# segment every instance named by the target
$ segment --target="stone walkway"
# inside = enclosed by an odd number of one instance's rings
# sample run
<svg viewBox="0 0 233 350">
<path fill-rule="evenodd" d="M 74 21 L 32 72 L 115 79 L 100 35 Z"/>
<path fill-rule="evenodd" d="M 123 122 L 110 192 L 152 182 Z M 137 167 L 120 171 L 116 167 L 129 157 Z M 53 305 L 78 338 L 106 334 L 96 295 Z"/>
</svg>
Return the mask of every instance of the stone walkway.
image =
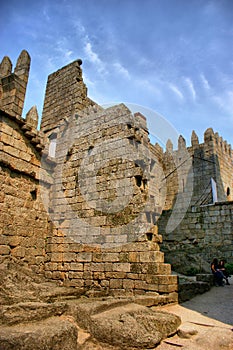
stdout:
<svg viewBox="0 0 233 350">
<path fill-rule="evenodd" d="M 171 312 L 180 316 L 182 320 L 181 331 L 184 330 L 183 337 L 174 336 L 161 343 L 157 348 L 159 350 L 170 350 L 178 347 L 189 350 L 222 350 L 224 349 L 233 350 L 233 277 L 229 278 L 230 286 L 218 287 L 212 287 L 211 290 L 190 300 L 179 305 L 174 305 L 162 307 L 161 309 Z"/>
</svg>

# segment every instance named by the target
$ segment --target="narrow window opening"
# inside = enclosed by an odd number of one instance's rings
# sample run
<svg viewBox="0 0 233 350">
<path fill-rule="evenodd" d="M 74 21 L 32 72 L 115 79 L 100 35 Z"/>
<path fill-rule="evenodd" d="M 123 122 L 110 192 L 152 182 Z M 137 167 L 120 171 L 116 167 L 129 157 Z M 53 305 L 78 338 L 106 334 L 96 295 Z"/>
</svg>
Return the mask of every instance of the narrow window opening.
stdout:
<svg viewBox="0 0 233 350">
<path fill-rule="evenodd" d="M 147 239 L 148 241 L 152 241 L 153 237 L 153 233 L 152 232 L 148 232 L 147 234 L 146 232 Z"/>
<path fill-rule="evenodd" d="M 50 141 L 48 154 L 51 158 L 55 158 L 56 152 L 57 136 L 57 134 L 56 133 L 52 133 L 49 138 Z"/>
<path fill-rule="evenodd" d="M 152 159 L 151 162 L 150 166 L 150 170 L 151 172 L 155 164 L 156 163 L 154 159 Z"/>
<path fill-rule="evenodd" d="M 140 188 L 142 184 L 142 176 L 138 175 L 135 176 L 136 184 L 139 188 Z"/>
<path fill-rule="evenodd" d="M 151 220 L 151 213 L 150 212 L 146 212 L 146 216 L 147 222 L 149 222 L 150 224 Z"/>
<path fill-rule="evenodd" d="M 230 194 L 230 189 L 231 188 L 227 187 L 227 190 L 226 193 L 228 197 Z"/>
<path fill-rule="evenodd" d="M 35 190 L 37 189 L 33 190 L 30 192 L 32 200 L 36 200 L 37 198 L 37 190 Z"/>
<path fill-rule="evenodd" d="M 68 161 L 70 159 L 73 152 L 73 148 L 71 147 L 68 151 L 66 157 L 66 161 Z"/>
</svg>

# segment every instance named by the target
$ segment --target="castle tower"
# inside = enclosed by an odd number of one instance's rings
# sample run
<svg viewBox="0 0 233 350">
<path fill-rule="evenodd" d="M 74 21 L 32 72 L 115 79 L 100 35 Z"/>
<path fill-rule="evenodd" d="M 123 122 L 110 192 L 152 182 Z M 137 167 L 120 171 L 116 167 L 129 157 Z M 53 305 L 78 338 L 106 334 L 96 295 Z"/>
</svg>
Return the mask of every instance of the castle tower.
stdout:
<svg viewBox="0 0 233 350">
<path fill-rule="evenodd" d="M 4 57 L 0 65 L 0 108 L 10 114 L 20 116 L 22 115 L 23 108 L 30 67 L 30 57 L 27 51 L 23 50 L 19 56 L 16 65 L 14 72 L 12 72 L 12 64 L 9 57 Z"/>
<path fill-rule="evenodd" d="M 47 83 L 46 91 L 43 109 L 42 117 L 41 130 L 49 136 L 56 132 L 56 129 L 62 121 L 67 120 L 75 113 L 95 103 L 87 98 L 87 89 L 83 81 L 81 66 L 82 62 L 80 58 L 55 72 L 49 75 Z"/>
</svg>

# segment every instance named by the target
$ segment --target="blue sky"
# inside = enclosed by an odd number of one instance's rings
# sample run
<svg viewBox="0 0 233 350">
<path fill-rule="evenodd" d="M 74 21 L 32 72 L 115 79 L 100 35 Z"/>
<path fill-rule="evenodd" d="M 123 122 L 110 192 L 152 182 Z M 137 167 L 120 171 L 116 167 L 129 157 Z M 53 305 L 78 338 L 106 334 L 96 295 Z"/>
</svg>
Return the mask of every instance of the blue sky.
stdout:
<svg viewBox="0 0 233 350">
<path fill-rule="evenodd" d="M 100 104 L 116 102 L 127 102 L 144 106 L 160 114 L 177 129 L 178 133 L 183 135 L 189 144 L 193 128 L 202 143 L 204 130 L 211 127 L 233 146 L 233 0 L 85 0 L 37 1 L 9 0 L 0 3 L 0 59 L 6 54 L 10 57 L 14 66 L 21 49 L 27 49 L 32 60 L 27 94 L 25 104 L 24 114 L 35 104 L 42 115 L 43 101 L 47 78 L 49 74 L 78 58 L 84 60 L 82 65 L 84 80 L 88 88 L 88 96 Z"/>
</svg>

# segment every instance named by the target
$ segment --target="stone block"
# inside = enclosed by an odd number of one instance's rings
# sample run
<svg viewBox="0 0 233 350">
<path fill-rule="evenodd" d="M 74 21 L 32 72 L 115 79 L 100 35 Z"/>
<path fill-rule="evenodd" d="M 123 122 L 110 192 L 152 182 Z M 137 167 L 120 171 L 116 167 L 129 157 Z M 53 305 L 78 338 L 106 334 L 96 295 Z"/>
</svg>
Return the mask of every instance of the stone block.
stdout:
<svg viewBox="0 0 233 350">
<path fill-rule="evenodd" d="M 75 262 L 76 260 L 77 255 L 75 253 L 71 252 L 66 252 L 61 254 L 63 254 L 63 261 L 70 262 Z"/>
<path fill-rule="evenodd" d="M 126 272 L 130 272 L 130 263 L 113 263 L 113 271 Z"/>
<path fill-rule="evenodd" d="M 109 286 L 110 289 L 117 289 L 122 288 L 123 282 L 123 280 L 121 279 L 110 279 Z"/>
<path fill-rule="evenodd" d="M 139 290 L 143 289 L 141 290 L 146 290 L 147 288 L 147 283 L 145 281 L 135 280 L 134 283 L 134 288 Z"/>
<path fill-rule="evenodd" d="M 110 279 L 114 278 L 115 279 L 122 279 L 126 277 L 126 273 L 124 272 L 105 272 L 105 274 L 106 278 Z"/>
<path fill-rule="evenodd" d="M 105 278 L 105 273 L 101 272 L 97 271 L 99 272 L 93 272 L 93 279 L 96 280 L 104 280 Z"/>
<path fill-rule="evenodd" d="M 138 252 L 129 252 L 128 254 L 128 258 L 130 263 L 133 262 L 139 262 L 140 260 L 140 256 Z"/>
<path fill-rule="evenodd" d="M 83 277 L 83 272 L 77 271 L 69 271 L 68 273 L 68 277 L 71 279 L 82 279 Z"/>
<path fill-rule="evenodd" d="M 77 262 L 91 262 L 92 260 L 92 253 L 90 252 L 81 252 L 77 254 L 76 259 Z M 75 254 L 74 252 L 73 254 Z"/>
<path fill-rule="evenodd" d="M 9 255 L 11 250 L 9 246 L 7 245 L 0 245 L 0 255 Z"/>
<path fill-rule="evenodd" d="M 83 271 L 84 267 L 83 268 L 83 263 L 81 263 L 71 262 L 69 266 L 69 270 L 76 271 Z"/>
<path fill-rule="evenodd" d="M 178 286 L 177 284 L 171 285 L 172 284 L 166 285 L 160 284 L 158 287 L 158 291 L 162 293 L 165 293 L 178 292 Z"/>
<path fill-rule="evenodd" d="M 114 262 L 119 262 L 119 254 L 117 253 L 103 253 L 103 262 L 109 262 L 113 263 Z"/>
<path fill-rule="evenodd" d="M 11 251 L 11 255 L 18 258 L 24 258 L 25 256 L 25 248 L 23 247 L 18 246 L 18 247 L 13 248 Z"/>
<path fill-rule="evenodd" d="M 147 252 L 140 252 L 140 262 L 164 262 L 164 253 L 159 251 L 151 251 Z"/>
<path fill-rule="evenodd" d="M 124 279 L 123 282 L 123 289 L 134 289 L 135 285 L 134 281 L 130 279 Z"/>
<path fill-rule="evenodd" d="M 64 253 L 52 253 L 51 256 L 51 262 L 62 262 L 64 261 L 63 254 Z"/>
</svg>

